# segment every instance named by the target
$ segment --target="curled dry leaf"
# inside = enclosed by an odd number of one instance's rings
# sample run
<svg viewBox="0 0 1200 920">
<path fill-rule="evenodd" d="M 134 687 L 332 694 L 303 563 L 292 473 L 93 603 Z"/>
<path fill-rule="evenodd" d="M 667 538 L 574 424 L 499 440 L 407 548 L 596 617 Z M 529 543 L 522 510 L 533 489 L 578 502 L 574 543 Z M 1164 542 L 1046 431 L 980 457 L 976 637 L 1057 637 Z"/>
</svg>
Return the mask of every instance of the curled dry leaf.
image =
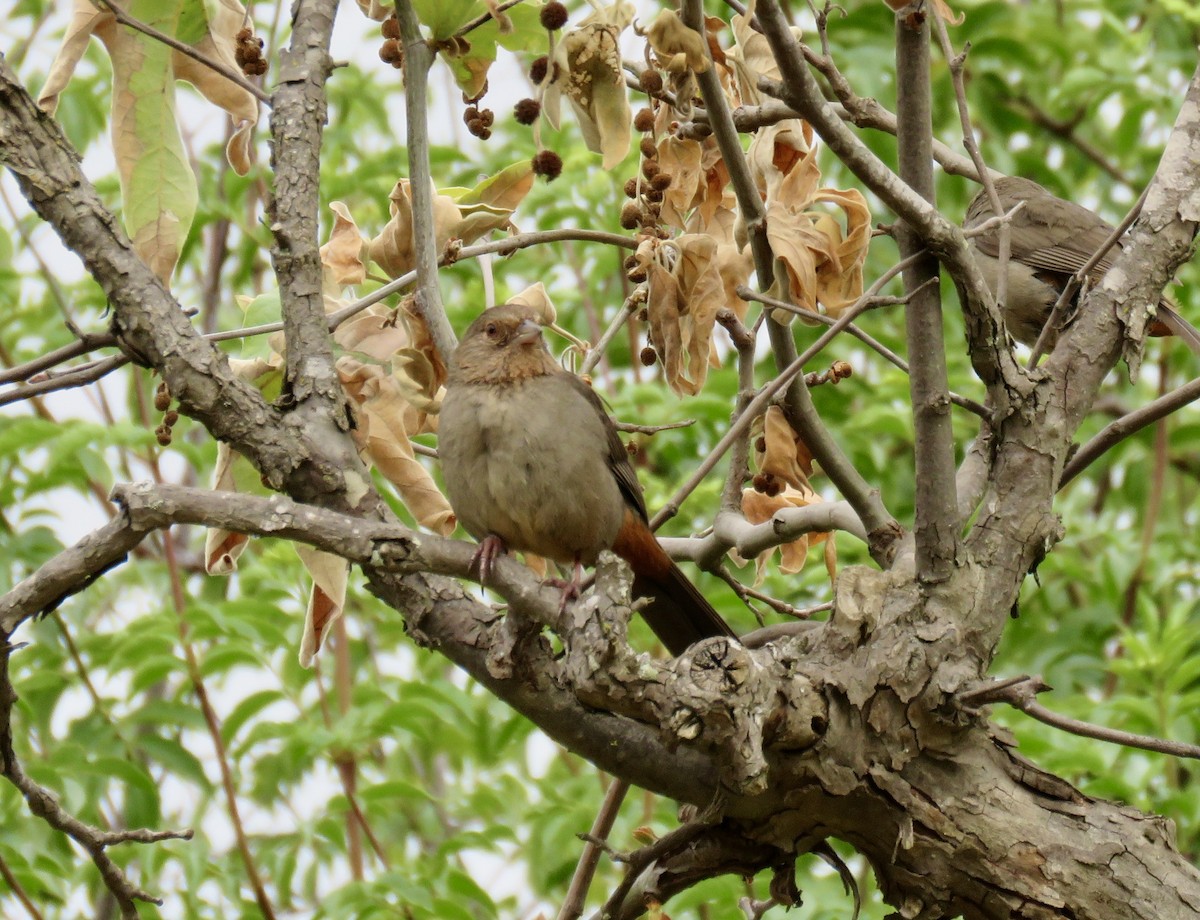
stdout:
<svg viewBox="0 0 1200 920">
<path fill-rule="evenodd" d="M 254 494 L 265 494 L 269 491 L 262 484 L 259 474 L 247 460 L 223 442 L 219 442 L 212 486 L 214 491 L 227 491 Z M 213 575 L 230 575 L 237 569 L 237 561 L 249 540 L 245 535 L 218 528 L 210 528 L 206 533 L 206 541 L 204 553 L 206 572 Z M 278 372 L 278 363 L 264 358 L 257 358 L 249 360 L 229 359 L 231 371 L 243 380 L 261 382 Z"/>
<path fill-rule="evenodd" d="M 726 54 L 727 59 L 732 63 L 740 105 L 760 105 L 764 97 L 758 87 L 758 80 L 763 77 L 777 81 L 782 77 L 766 37 L 752 26 L 752 17 L 736 14 L 730 20 L 736 43 Z M 792 27 L 792 33 L 798 40 L 802 38 L 802 31 L 797 27 Z"/>
<path fill-rule="evenodd" d="M 603 156 L 603 169 L 612 169 L 624 159 L 630 148 L 632 115 L 627 96 L 619 45 L 619 35 L 632 21 L 635 7 L 626 0 L 616 0 L 609 6 L 598 8 L 575 28 L 565 33 L 556 48 L 554 61 L 558 66 L 558 77 L 547 86 L 543 102 L 544 109 L 551 124 L 557 127 L 558 98 L 565 93 L 572 106 L 588 149 Z"/>
<path fill-rule="evenodd" d="M 726 305 L 724 284 L 718 268 L 718 241 L 705 234 L 686 234 L 669 243 L 648 239 L 641 244 L 636 256 L 648 273 L 649 337 L 660 357 L 668 384 L 680 395 L 696 395 L 704 385 L 710 361 L 715 360 L 712 336 L 717 310 Z"/>
<path fill-rule="evenodd" d="M 765 414 L 752 425 L 752 434 L 755 438 L 755 461 L 758 469 L 779 479 L 799 490 L 811 491 L 809 479 L 813 472 L 812 454 L 802 440 L 789 425 L 781 408 L 777 406 L 769 406 Z"/>
<path fill-rule="evenodd" d="M 362 284 L 366 276 L 366 266 L 361 255 L 368 243 L 361 235 L 346 205 L 340 201 L 332 201 L 329 206 L 335 215 L 335 222 L 328 241 L 320 249 L 324 280 L 327 294 L 332 287 L 334 293 L 342 287 Z"/>
<path fill-rule="evenodd" d="M 395 11 L 394 5 L 390 3 L 385 3 L 380 0 L 356 0 L 357 4 L 362 12 L 369 18 L 375 21 L 382 21 L 390 17 Z"/>
<path fill-rule="evenodd" d="M 856 190 L 819 189 L 820 174 L 810 126 L 798 120 L 790 120 L 759 130 L 748 152 L 752 174 L 766 201 L 767 235 L 774 252 L 787 270 L 788 293 L 799 305 L 816 312 L 819 304 L 831 315 L 836 316 L 862 294 L 862 272 L 871 236 L 870 213 L 864 197 Z M 834 204 L 843 215 L 844 224 L 821 205 Z M 789 320 L 791 314 L 781 314 L 780 319 Z"/>
<path fill-rule="evenodd" d="M 556 310 L 542 282 L 537 282 L 515 295 L 509 297 L 507 302 L 524 306 L 533 311 L 541 325 L 548 326 L 556 322 L 557 315 Z"/>
<path fill-rule="evenodd" d="M 398 180 L 389 196 L 391 219 L 379 234 L 368 242 L 369 256 L 392 280 L 415 268 L 411 188 L 409 179 Z M 451 197 L 434 192 L 433 199 L 433 216 L 435 244 L 439 253 L 443 250 L 462 220 L 462 213 Z"/>
<path fill-rule="evenodd" d="M 294 548 L 312 578 L 312 582 L 298 657 L 300 665 L 305 668 L 311 667 L 316 654 L 320 650 L 329 631 L 344 610 L 348 573 L 348 563 L 343 558 L 297 543 Z"/>
<path fill-rule="evenodd" d="M 814 532 L 760 554 L 755 560 L 756 570 L 755 585 L 761 584 L 765 577 L 767 564 L 778 551 L 780 557 L 779 570 L 786 574 L 794 574 L 802 570 L 811 547 L 827 541 L 825 557 L 826 567 L 832 581 L 836 573 L 836 547 L 828 532 Z M 742 513 L 750 524 L 760 524 L 769 521 L 778 511 L 788 508 L 803 507 L 822 502 L 822 497 L 809 488 L 796 489 L 789 486 L 775 496 L 769 496 L 752 489 L 744 489 L 742 499 Z"/>
<path fill-rule="evenodd" d="M 688 71 L 695 73 L 705 73 L 711 65 L 706 49 L 706 39 L 685 24 L 674 9 L 664 9 L 657 16 L 646 33 L 648 40 L 664 70 L 673 73 Z"/>
</svg>

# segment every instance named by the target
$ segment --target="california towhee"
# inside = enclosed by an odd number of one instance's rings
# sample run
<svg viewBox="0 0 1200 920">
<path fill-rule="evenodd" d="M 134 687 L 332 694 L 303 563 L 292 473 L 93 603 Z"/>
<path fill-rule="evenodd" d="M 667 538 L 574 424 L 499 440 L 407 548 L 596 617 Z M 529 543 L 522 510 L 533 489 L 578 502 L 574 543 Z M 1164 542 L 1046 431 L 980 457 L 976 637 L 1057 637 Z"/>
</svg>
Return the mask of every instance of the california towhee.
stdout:
<svg viewBox="0 0 1200 920">
<path fill-rule="evenodd" d="M 513 304 L 490 308 L 472 323 L 455 352 L 439 419 L 439 452 L 448 498 L 462 526 L 482 542 L 473 561 L 485 582 L 495 556 L 507 550 L 529 551 L 573 568 L 574 577 L 564 590 L 564 600 L 578 590 L 581 565 L 593 565 L 602 549 L 612 549 L 634 569 L 634 595 L 652 597 L 641 614 L 671 653 L 678 655 L 698 639 L 734 633 L 667 555 L 649 528 L 641 489 L 624 447 L 597 394 L 578 377 L 562 369 L 546 349 L 540 327 L 530 310 Z"/>
<path fill-rule="evenodd" d="M 1093 212 L 1077 204 L 1056 197 L 1040 185 L 1023 177 L 1002 177 L 993 184 L 1006 214 L 1022 200 L 1026 205 L 1011 218 L 1010 257 L 1007 274 L 1007 301 L 1004 314 L 1009 333 L 1019 342 L 1033 346 L 1069 277 L 1085 265 L 1113 231 L 1113 227 Z M 1163 299 L 1158 304 L 1155 316 L 1147 328 L 1150 335 L 1177 335 L 1194 351 L 1200 354 L 1200 333 Z M 990 288 L 995 292 L 999 273 L 999 226 L 970 238 L 976 262 Z M 993 217 L 991 204 L 985 191 L 979 192 L 968 207 L 963 225 L 968 230 Z M 1099 282 L 1109 270 L 1121 246 L 1119 240 L 1088 274 L 1093 283 Z"/>
</svg>

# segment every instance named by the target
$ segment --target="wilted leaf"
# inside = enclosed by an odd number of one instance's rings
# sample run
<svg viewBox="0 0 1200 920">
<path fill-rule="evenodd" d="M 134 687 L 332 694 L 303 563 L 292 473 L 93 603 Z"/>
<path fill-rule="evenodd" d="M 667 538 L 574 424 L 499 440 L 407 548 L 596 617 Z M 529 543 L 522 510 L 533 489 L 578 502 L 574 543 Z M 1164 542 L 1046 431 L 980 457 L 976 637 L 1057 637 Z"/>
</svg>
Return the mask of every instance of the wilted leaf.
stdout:
<svg viewBox="0 0 1200 920">
<path fill-rule="evenodd" d="M 360 233 L 356 224 L 346 205 L 340 201 L 332 201 L 329 206 L 335 215 L 335 222 L 328 242 L 320 248 L 320 252 L 326 288 L 332 287 L 335 293 L 342 287 L 361 284 L 366 278 L 366 267 L 362 259 L 362 252 L 367 243 Z"/>
<path fill-rule="evenodd" d="M 412 205 L 410 182 L 407 178 L 398 180 L 390 195 L 390 205 L 391 219 L 381 232 L 368 243 L 370 257 L 389 277 L 395 279 L 413 269 L 415 265 L 413 242 Z M 435 243 L 439 252 L 443 250 L 462 220 L 462 212 L 451 198 L 435 191 L 433 197 L 433 208 Z"/>
<path fill-rule="evenodd" d="M 547 87 L 545 103 L 551 112 L 556 105 L 558 94 L 565 93 L 574 110 L 585 142 L 589 149 L 603 155 L 603 169 L 612 169 L 624 159 L 630 148 L 632 114 L 628 101 L 618 41 L 620 34 L 632 20 L 635 8 L 626 0 L 617 0 L 612 5 L 598 9 L 581 22 L 579 27 L 566 32 L 556 49 L 555 62 L 559 69 L 559 77 Z"/>
<path fill-rule="evenodd" d="M 756 445 L 755 459 L 758 469 L 775 477 L 800 490 L 812 491 L 808 480 L 813 471 L 811 452 L 788 423 L 782 409 L 777 406 L 769 406 L 761 421 L 762 450 L 758 450 Z M 755 429 L 760 428 L 756 422 Z"/>
<path fill-rule="evenodd" d="M 556 321 L 556 310 L 542 282 L 537 282 L 518 293 L 508 298 L 508 303 L 517 304 L 527 307 L 535 313 L 541 325 L 549 326 Z"/>
<path fill-rule="evenodd" d="M 706 51 L 706 41 L 699 33 L 687 26 L 674 9 L 664 9 L 658 14 L 646 32 L 648 40 L 664 70 L 674 73 L 690 70 L 694 73 L 705 73 L 711 64 Z"/>
<path fill-rule="evenodd" d="M 136 30 L 118 27 L 113 16 L 85 0 L 76 0 L 73 14 L 38 101 L 43 109 L 52 113 L 92 35 L 103 41 L 113 67 L 112 133 L 114 154 L 121 184 L 125 227 L 139 255 L 163 281 L 168 283 L 194 216 L 197 203 L 196 182 L 179 133 L 175 108 L 175 79 L 188 80 L 208 99 L 229 111 L 239 129 L 229 143 L 228 156 L 235 169 L 244 175 L 250 166 L 249 136 L 258 114 L 253 96 L 210 69 Z M 245 10 L 236 0 L 222 0 L 210 6 L 199 0 L 177 0 L 173 3 L 139 1 L 129 5 L 130 14 L 235 69 L 234 36 L 244 20 Z"/>
<path fill-rule="evenodd" d="M 312 582 L 299 653 L 299 663 L 306 668 L 310 667 L 326 636 L 344 609 L 349 564 L 343 558 L 297 543 L 294 548 L 312 578 Z"/>
<path fill-rule="evenodd" d="M 810 489 L 795 489 L 789 486 L 775 496 L 769 496 L 752 489 L 744 489 L 742 500 L 742 512 L 749 523 L 758 524 L 768 522 L 778 511 L 792 507 L 806 507 L 824 500 Z M 767 565 L 777 551 L 780 555 L 780 571 L 786 574 L 794 574 L 802 570 L 810 548 L 828 539 L 829 532 L 817 532 L 807 534 L 794 541 L 762 553 L 756 559 L 756 586 L 764 580 Z M 836 550 L 831 558 L 827 549 L 826 566 L 832 580 L 835 573 Z"/>
<path fill-rule="evenodd" d="M 448 503 L 423 465 L 415 458 L 409 436 L 432 429 L 429 417 L 405 398 L 395 377 L 382 366 L 366 364 L 350 356 L 344 356 L 336 362 L 337 372 L 356 409 L 357 426 L 353 434 L 361 453 L 394 485 L 408 510 L 421 525 L 445 536 L 454 531 L 455 519 Z"/>
</svg>

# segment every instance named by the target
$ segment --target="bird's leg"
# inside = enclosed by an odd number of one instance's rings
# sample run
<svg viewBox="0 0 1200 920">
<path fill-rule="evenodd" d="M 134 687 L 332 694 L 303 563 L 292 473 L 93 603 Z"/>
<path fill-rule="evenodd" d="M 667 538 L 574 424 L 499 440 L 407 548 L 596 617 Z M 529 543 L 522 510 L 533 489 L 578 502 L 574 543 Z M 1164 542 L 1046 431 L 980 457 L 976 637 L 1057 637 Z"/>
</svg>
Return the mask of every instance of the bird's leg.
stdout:
<svg viewBox="0 0 1200 920">
<path fill-rule="evenodd" d="M 572 571 L 572 576 L 571 580 L 555 579 L 548 579 L 547 583 L 560 588 L 562 593 L 559 610 L 560 615 L 564 612 L 568 603 L 580 596 L 583 582 L 583 567 L 578 554 L 576 554 Z"/>
<path fill-rule="evenodd" d="M 480 543 L 472 557 L 468 571 L 478 570 L 481 585 L 490 581 L 495 560 L 507 553 L 507 548 L 502 538 L 494 534 L 488 534 Z"/>
</svg>

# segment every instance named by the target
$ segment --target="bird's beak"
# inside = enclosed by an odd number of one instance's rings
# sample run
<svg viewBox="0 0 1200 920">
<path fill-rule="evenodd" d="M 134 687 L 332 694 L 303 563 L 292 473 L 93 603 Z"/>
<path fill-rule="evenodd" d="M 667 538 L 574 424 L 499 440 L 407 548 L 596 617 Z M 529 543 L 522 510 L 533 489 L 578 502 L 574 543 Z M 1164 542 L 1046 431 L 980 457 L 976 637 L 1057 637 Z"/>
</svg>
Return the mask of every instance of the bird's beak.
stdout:
<svg viewBox="0 0 1200 920">
<path fill-rule="evenodd" d="M 516 344 L 521 345 L 527 345 L 541 340 L 542 335 L 541 326 L 532 319 L 524 319 L 517 327 L 512 341 Z"/>
</svg>

